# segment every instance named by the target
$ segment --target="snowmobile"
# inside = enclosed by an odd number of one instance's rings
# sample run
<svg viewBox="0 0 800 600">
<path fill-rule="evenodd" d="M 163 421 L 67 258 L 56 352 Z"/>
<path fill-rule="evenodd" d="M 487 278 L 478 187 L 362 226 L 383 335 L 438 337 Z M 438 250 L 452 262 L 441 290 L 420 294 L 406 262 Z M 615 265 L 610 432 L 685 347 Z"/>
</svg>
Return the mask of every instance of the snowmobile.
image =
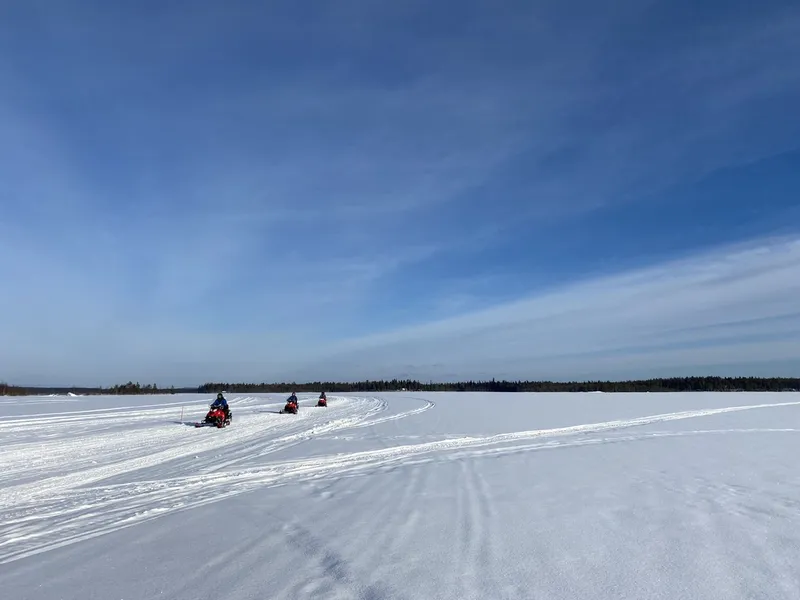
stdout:
<svg viewBox="0 0 800 600">
<path fill-rule="evenodd" d="M 196 427 L 211 426 L 215 426 L 219 428 L 225 427 L 231 423 L 232 418 L 232 414 L 229 409 L 226 416 L 225 410 L 221 407 L 212 407 L 205 417 L 203 421 L 195 424 Z"/>
<path fill-rule="evenodd" d="M 317 407 L 327 407 L 327 399 L 325 396 L 321 396 L 318 400 Z"/>
<path fill-rule="evenodd" d="M 289 400 L 286 404 L 283 410 L 279 411 L 282 413 L 288 413 L 297 414 L 298 410 L 298 405 L 295 401 Z"/>
</svg>

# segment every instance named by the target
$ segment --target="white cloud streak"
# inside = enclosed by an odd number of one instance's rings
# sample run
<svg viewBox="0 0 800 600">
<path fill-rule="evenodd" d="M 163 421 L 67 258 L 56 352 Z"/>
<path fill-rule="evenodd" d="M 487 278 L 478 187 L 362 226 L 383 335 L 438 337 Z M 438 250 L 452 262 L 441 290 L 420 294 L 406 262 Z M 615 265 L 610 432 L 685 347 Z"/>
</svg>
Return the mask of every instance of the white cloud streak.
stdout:
<svg viewBox="0 0 800 600">
<path fill-rule="evenodd" d="M 495 376 L 499 377 L 556 379 L 592 377 L 631 377 L 712 366 L 716 369 L 743 364 L 769 371 L 769 362 L 800 365 L 800 239 L 765 240 L 752 247 L 727 249 L 626 274 L 583 282 L 541 295 L 470 314 L 351 341 L 335 347 L 331 355 L 308 367 L 322 376 L 385 377 L 408 375 L 424 378 Z"/>
</svg>

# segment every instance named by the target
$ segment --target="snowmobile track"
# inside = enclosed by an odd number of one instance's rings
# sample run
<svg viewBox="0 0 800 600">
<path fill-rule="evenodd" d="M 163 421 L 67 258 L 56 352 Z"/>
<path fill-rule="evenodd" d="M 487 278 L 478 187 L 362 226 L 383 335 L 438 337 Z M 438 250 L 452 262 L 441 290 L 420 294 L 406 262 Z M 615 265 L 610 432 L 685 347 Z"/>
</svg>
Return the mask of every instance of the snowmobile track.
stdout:
<svg viewBox="0 0 800 600">
<path fill-rule="evenodd" d="M 231 405 L 239 420 L 225 430 L 179 427 L 163 422 L 163 415 L 148 420 L 126 436 L 105 431 L 93 438 L 84 428 L 79 435 L 0 447 L 0 458 L 9 461 L 16 476 L 4 479 L 0 505 L 0 565 L 56 548 L 257 489 L 337 477 L 369 474 L 385 468 L 424 468 L 424 463 L 436 460 L 463 460 L 473 457 L 651 439 L 660 435 L 688 435 L 692 433 L 658 432 L 608 438 L 600 434 L 642 426 L 764 408 L 800 405 L 800 401 L 684 411 L 554 428 L 479 436 L 468 436 L 347 453 L 269 462 L 263 460 L 270 454 L 311 439 L 415 416 L 436 406 L 428 399 L 422 405 L 380 416 L 391 408 L 386 400 L 368 397 L 332 398 L 328 411 L 302 405 L 296 420 L 262 412 L 264 406 L 249 398 Z M 493 550 L 482 519 L 493 519 L 488 487 L 467 463 L 463 466 L 458 506 L 464 525 L 457 555 L 464 566 L 492 558 Z M 478 593 L 473 584 L 482 578 L 468 572 L 462 581 L 464 594 Z M 26 464 L 33 472 L 33 478 L 19 470 Z M 396 396 L 397 400 L 418 402 L 410 397 Z M 52 418 L 48 416 L 43 426 L 48 429 Z"/>
</svg>

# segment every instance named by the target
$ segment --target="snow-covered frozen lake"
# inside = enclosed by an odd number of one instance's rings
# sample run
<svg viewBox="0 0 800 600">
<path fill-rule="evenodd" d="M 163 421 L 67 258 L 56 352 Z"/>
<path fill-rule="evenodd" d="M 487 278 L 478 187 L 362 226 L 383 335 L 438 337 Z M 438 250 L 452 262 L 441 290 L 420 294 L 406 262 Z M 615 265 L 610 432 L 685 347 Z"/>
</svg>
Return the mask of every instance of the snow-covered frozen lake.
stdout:
<svg viewBox="0 0 800 600">
<path fill-rule="evenodd" d="M 194 428 L 214 395 L 0 399 L 0 597 L 10 600 L 101 599 L 249 600 L 270 598 L 465 599 L 545 598 L 550 599 L 800 599 L 800 394 L 545 394 L 329 394 L 329 408 L 315 408 L 316 395 L 302 395 L 299 415 L 279 414 L 285 395 L 228 395 L 234 420 L 228 429 Z"/>
</svg>

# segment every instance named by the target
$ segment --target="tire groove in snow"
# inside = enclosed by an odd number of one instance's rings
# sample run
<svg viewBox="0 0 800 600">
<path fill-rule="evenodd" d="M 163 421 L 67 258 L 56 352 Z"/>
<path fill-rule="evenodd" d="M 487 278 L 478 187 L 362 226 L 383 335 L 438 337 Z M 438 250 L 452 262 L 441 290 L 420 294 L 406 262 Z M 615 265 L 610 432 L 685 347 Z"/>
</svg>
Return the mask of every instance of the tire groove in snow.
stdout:
<svg viewBox="0 0 800 600">
<path fill-rule="evenodd" d="M 480 597 L 485 598 L 491 596 L 499 588 L 496 573 L 499 566 L 496 559 L 496 550 L 494 546 L 494 537 L 488 533 L 494 530 L 494 526 L 497 517 L 490 487 L 487 482 L 481 470 L 477 469 L 474 461 L 470 461 L 472 476 L 475 482 L 475 489 L 478 505 L 478 518 L 484 527 L 480 551 L 481 561 L 479 565 L 482 570 L 481 577 L 483 584 Z"/>
<path fill-rule="evenodd" d="M 490 537 L 488 532 L 491 522 L 487 520 L 484 492 L 479 483 L 474 460 L 465 459 L 460 461 L 459 480 L 461 507 L 459 519 L 463 545 L 457 572 L 461 592 L 458 597 L 468 600 L 475 600 L 487 597 L 495 588 L 491 586 L 484 590 L 480 582 L 485 582 L 487 574 L 491 574 L 493 567 L 489 550 Z"/>
</svg>

